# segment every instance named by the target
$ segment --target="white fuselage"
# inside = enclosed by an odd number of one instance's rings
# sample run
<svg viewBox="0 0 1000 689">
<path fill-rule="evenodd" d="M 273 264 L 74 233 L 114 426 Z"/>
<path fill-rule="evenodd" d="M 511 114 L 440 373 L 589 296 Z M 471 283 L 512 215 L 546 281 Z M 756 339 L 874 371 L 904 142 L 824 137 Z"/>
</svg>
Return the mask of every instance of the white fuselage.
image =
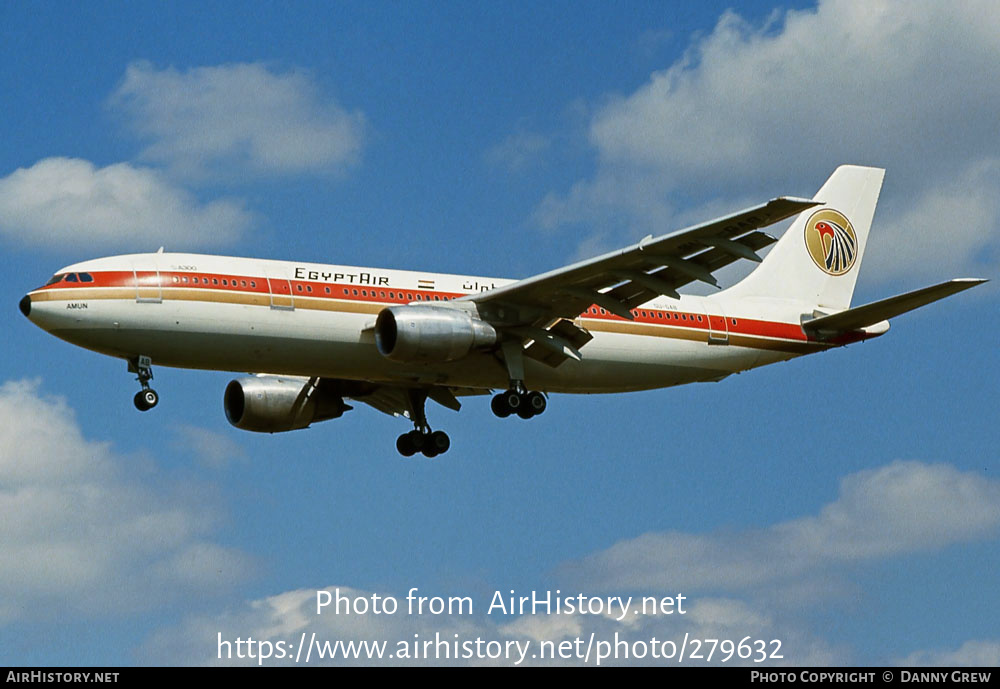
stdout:
<svg viewBox="0 0 1000 689">
<path fill-rule="evenodd" d="M 157 253 L 111 257 L 79 263 L 60 270 L 77 281 L 62 280 L 31 292 L 30 319 L 42 328 L 74 344 L 116 357 L 149 356 L 154 364 L 176 367 L 335 378 L 376 382 L 501 389 L 509 384 L 504 363 L 493 351 L 474 352 L 458 361 L 438 364 L 407 364 L 390 361 L 378 352 L 371 329 L 379 312 L 389 305 L 446 301 L 509 284 L 512 280 L 294 262 L 186 254 Z M 580 351 L 581 361 L 568 360 L 554 368 L 530 359 L 526 361 L 526 386 L 546 392 L 596 393 L 641 390 L 709 380 L 831 346 L 808 338 L 798 323 L 811 307 L 805 303 L 760 299 L 735 301 L 722 292 L 710 297 L 658 298 L 636 309 L 634 322 L 592 307 L 574 321 L 594 336 Z"/>
</svg>

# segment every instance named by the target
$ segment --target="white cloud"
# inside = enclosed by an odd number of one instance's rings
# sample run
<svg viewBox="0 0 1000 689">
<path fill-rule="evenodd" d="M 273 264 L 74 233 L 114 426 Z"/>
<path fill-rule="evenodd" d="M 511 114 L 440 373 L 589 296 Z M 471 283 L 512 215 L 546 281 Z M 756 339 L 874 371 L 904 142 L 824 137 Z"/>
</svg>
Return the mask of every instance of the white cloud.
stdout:
<svg viewBox="0 0 1000 689">
<path fill-rule="evenodd" d="M 823 507 L 817 516 L 806 517 L 759 529 L 703 535 L 678 532 L 650 533 L 622 542 L 565 567 L 564 572 L 576 585 L 597 590 L 679 590 L 687 592 L 722 590 L 747 590 L 823 575 L 832 568 L 914 552 L 933 550 L 952 544 L 996 535 L 1000 529 L 1000 482 L 962 471 L 948 465 L 898 461 L 882 468 L 859 472 L 842 479 L 839 499 Z"/>
<path fill-rule="evenodd" d="M 965 643 L 959 648 L 953 651 L 941 650 L 923 650 L 912 653 L 905 658 L 898 661 L 894 664 L 904 667 L 923 666 L 941 666 L 952 667 L 956 666 L 993 668 L 1000 667 L 1000 640 L 972 640 Z"/>
<path fill-rule="evenodd" d="M 841 481 L 840 496 L 815 515 L 759 529 L 705 535 L 681 533 L 651 534 L 619 544 L 560 569 L 556 588 L 564 596 L 636 593 L 626 614 L 564 614 L 486 615 L 492 596 L 473 597 L 473 615 L 407 615 L 404 594 L 396 595 L 400 607 L 395 615 L 334 614 L 332 606 L 316 615 L 316 590 L 296 590 L 241 604 L 219 615 L 197 615 L 152 637 L 143 648 L 144 661 L 161 664 L 211 664 L 255 661 L 216 658 L 218 634 L 224 639 L 252 638 L 297 645 L 303 636 L 323 641 L 385 641 L 390 653 L 400 641 L 474 640 L 529 643 L 533 655 L 541 642 L 588 641 L 593 633 L 595 642 L 624 642 L 632 653 L 655 638 L 681 645 L 686 634 L 692 639 L 766 639 L 768 653 L 776 648 L 770 640 L 780 640 L 780 658 L 768 659 L 768 665 L 839 665 L 857 662 L 851 647 L 834 644 L 812 630 L 807 611 L 845 592 L 834 570 L 996 535 L 1000 528 L 1000 482 L 947 465 L 896 461 L 890 465 L 849 475 Z M 962 664 L 989 661 L 997 651 L 996 641 L 969 643 L 954 653 L 919 651 L 901 664 Z M 654 614 L 641 608 L 643 596 L 675 595 L 685 593 L 684 614 Z M 528 657 L 526 664 L 582 664 L 578 658 L 559 659 Z M 658 663 L 650 658 L 623 658 L 621 649 L 618 660 L 608 659 L 601 664 Z M 371 590 L 339 587 L 342 596 L 371 599 Z M 459 664 L 508 664 L 512 662 L 460 657 Z M 419 664 L 387 658 L 359 664 Z M 753 664 L 754 658 L 730 658 L 727 664 Z M 292 659 L 274 659 L 265 664 L 292 664 Z M 429 661 L 438 664 L 455 663 L 453 658 Z"/>
<path fill-rule="evenodd" d="M 252 224 L 252 217 L 239 201 L 223 200 L 202 204 L 190 193 L 173 185 L 154 170 L 121 163 L 99 168 L 86 160 L 56 157 L 41 160 L 29 168 L 21 168 L 0 180 L 0 233 L 23 244 L 80 247 L 143 247 L 153 251 L 161 244 L 176 249 L 225 244 L 234 240 Z"/>
<path fill-rule="evenodd" d="M 890 273 L 908 270 L 938 277 L 990 275 L 1000 262 L 1000 230 L 997 226 L 1000 218 L 1000 157 L 973 162 L 958 174 L 920 195 L 906 206 L 897 203 L 874 238 L 867 264 Z"/>
<path fill-rule="evenodd" d="M 173 68 L 158 70 L 147 62 L 135 62 L 127 68 L 125 78 L 111 99 L 111 104 L 125 112 L 137 133 L 149 142 L 142 155 L 145 159 L 166 164 L 177 173 L 193 176 L 208 174 L 241 175 L 245 172 L 279 174 L 338 170 L 359 160 L 366 128 L 364 116 L 358 111 L 348 111 L 330 99 L 321 97 L 315 83 L 303 72 L 277 73 L 260 64 L 238 64 L 193 68 L 183 73 Z"/>
<path fill-rule="evenodd" d="M 152 250 L 161 244 L 176 249 L 226 245 L 238 239 L 255 221 L 242 199 L 225 199 L 203 202 L 174 180 L 183 177 L 185 185 L 209 175 L 239 176 L 246 172 L 279 174 L 341 170 L 359 158 L 365 131 L 364 116 L 320 98 L 312 81 L 302 73 L 277 74 L 256 63 L 196 68 L 183 73 L 173 69 L 157 70 L 145 62 L 132 63 L 110 101 L 126 113 L 132 126 L 148 143 L 141 156 L 164 169 L 120 163 L 101 168 L 83 159 L 49 157 L 0 179 L 0 234 L 29 245 L 123 247 Z"/>
<path fill-rule="evenodd" d="M 909 222 L 902 252 L 895 241 L 875 262 L 883 274 L 923 270 L 940 274 L 939 248 L 948 244 L 948 267 L 976 268 L 984 252 L 998 251 L 1000 176 L 995 173 L 1000 150 L 995 114 L 1000 104 L 1000 84 L 983 78 L 1000 59 L 1000 15 L 988 0 L 953 3 L 923 1 L 902 3 L 823 0 L 815 10 L 776 13 L 762 26 L 753 26 L 731 11 L 723 15 L 712 33 L 695 41 L 686 55 L 633 93 L 611 99 L 592 119 L 589 138 L 600 159 L 593 177 L 578 181 L 567 194 L 548 194 L 535 216 L 542 225 L 579 222 L 598 224 L 618 216 L 622 233 L 661 232 L 679 225 L 666 216 L 672 204 L 718 204 L 718 200 L 786 194 L 811 196 L 830 172 L 841 163 L 873 164 L 889 170 L 876 227 L 900 228 L 920 208 L 920 223 Z"/>
<path fill-rule="evenodd" d="M 175 429 L 178 447 L 194 453 L 206 465 L 215 468 L 222 468 L 234 461 L 245 459 L 246 455 L 242 447 L 224 434 L 186 424 L 180 424 Z"/>
<path fill-rule="evenodd" d="M 164 496 L 170 483 L 159 477 L 140 478 L 126 475 L 128 462 L 117 456 L 109 444 L 84 438 L 72 412 L 62 400 L 39 396 L 36 382 L 6 382 L 0 388 L 0 521 L 3 535 L 0 562 L 0 624 L 27 617 L 90 615 L 146 609 L 185 594 L 223 592 L 241 577 L 248 560 L 241 554 L 207 540 L 216 518 L 191 491 L 178 490 L 176 495 Z M 156 481 L 156 492 L 147 483 L 151 479 Z"/>
</svg>

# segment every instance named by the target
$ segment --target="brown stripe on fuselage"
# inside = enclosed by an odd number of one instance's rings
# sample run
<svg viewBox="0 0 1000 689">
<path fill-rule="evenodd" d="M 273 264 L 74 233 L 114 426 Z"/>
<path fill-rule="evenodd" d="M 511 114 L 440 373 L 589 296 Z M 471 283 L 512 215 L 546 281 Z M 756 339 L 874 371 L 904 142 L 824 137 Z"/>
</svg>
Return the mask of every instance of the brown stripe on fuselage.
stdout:
<svg viewBox="0 0 1000 689">
<path fill-rule="evenodd" d="M 112 287 L 108 288 L 90 287 L 83 288 L 79 287 L 71 289 L 49 290 L 42 290 L 30 292 L 31 302 L 58 301 L 103 300 L 136 300 L 136 287 Z"/>
</svg>

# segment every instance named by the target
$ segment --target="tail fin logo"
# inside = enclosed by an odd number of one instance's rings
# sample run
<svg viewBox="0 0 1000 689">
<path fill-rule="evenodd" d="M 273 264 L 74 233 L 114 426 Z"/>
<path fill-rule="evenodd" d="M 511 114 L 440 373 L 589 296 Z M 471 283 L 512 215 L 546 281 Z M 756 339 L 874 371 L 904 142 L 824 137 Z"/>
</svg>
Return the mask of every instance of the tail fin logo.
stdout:
<svg viewBox="0 0 1000 689">
<path fill-rule="evenodd" d="M 854 265 L 858 252 L 857 236 L 849 220 L 841 212 L 828 208 L 814 213 L 805 224 L 805 242 L 808 253 L 817 266 L 826 273 L 835 276 L 847 273 Z"/>
</svg>

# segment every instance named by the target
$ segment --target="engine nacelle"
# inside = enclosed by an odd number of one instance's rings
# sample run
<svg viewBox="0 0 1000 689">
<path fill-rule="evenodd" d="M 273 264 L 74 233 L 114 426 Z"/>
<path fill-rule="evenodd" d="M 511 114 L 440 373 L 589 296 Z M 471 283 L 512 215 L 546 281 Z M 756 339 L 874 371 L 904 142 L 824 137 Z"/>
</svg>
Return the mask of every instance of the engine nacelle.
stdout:
<svg viewBox="0 0 1000 689">
<path fill-rule="evenodd" d="M 307 380 L 279 377 L 249 377 L 233 380 L 227 386 L 224 398 L 224 407 L 227 418 L 232 425 L 243 430 L 272 433 L 306 428 L 312 423 L 339 417 L 349 408 L 340 396 L 315 387 Z"/>
<path fill-rule="evenodd" d="M 375 326 L 375 338 L 378 351 L 390 360 L 410 363 L 454 361 L 468 355 L 473 349 L 491 347 L 497 343 L 497 333 L 492 326 L 461 310 L 443 307 L 412 305 L 402 305 L 385 308 L 378 315 Z"/>
</svg>

